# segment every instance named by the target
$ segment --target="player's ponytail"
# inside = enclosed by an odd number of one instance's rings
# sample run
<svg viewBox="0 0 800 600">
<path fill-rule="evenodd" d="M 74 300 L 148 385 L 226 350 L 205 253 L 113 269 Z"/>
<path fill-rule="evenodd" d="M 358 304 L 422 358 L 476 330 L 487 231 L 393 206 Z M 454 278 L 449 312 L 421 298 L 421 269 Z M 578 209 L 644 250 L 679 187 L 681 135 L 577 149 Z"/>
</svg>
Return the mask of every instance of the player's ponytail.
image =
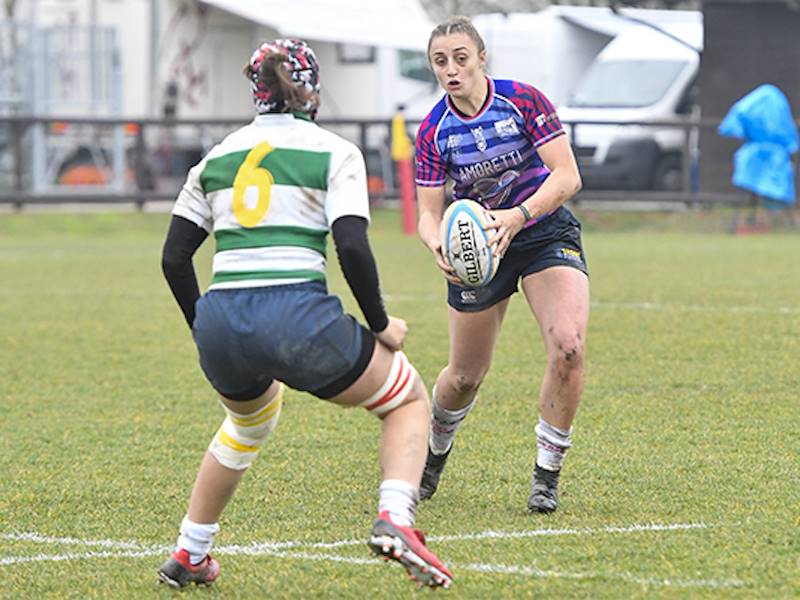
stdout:
<svg viewBox="0 0 800 600">
<path fill-rule="evenodd" d="M 276 112 L 293 112 L 302 111 L 308 97 L 308 92 L 304 89 L 297 87 L 291 79 L 289 74 L 283 66 L 285 58 L 282 54 L 268 53 L 263 58 L 257 75 L 260 87 L 269 90 L 272 99 L 276 105 Z"/>
</svg>

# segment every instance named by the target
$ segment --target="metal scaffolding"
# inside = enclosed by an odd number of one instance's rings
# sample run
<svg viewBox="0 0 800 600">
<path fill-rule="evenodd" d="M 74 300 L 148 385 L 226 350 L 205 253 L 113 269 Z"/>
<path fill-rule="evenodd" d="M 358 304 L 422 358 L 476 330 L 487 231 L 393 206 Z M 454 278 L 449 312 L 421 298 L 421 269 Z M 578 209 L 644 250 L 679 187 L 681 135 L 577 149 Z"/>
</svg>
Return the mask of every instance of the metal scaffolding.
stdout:
<svg viewBox="0 0 800 600">
<path fill-rule="evenodd" d="M 66 116 L 120 117 L 122 105 L 122 86 L 120 57 L 115 30 L 111 27 L 76 25 L 38 27 L 26 22 L 0 20 L 0 116 L 27 116 L 44 118 L 55 114 Z M 58 174 L 67 159 L 79 152 L 88 153 L 97 168 L 109 174 L 104 190 L 120 191 L 124 184 L 124 144 L 122 127 L 118 126 L 100 135 L 93 129 L 37 123 L 24 130 L 4 124 L 0 133 L 0 145 L 5 140 L 15 153 L 25 153 L 24 159 L 16 161 L 18 170 L 25 164 L 31 167 L 15 173 L 16 185 L 40 193 L 55 191 Z"/>
</svg>

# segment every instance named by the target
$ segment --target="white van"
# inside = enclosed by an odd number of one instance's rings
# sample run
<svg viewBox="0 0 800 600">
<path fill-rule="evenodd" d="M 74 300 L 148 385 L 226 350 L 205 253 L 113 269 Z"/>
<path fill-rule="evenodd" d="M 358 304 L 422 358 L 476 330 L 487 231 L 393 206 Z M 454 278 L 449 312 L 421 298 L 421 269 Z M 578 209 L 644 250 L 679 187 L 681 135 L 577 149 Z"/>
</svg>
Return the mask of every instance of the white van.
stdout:
<svg viewBox="0 0 800 600">
<path fill-rule="evenodd" d="M 600 52 L 576 87 L 566 106 L 559 107 L 559 117 L 565 121 L 597 121 L 610 123 L 624 121 L 662 121 L 690 115 L 696 104 L 696 82 L 699 66 L 699 54 L 702 44 L 702 22 L 677 23 L 668 31 L 679 40 L 644 25 L 635 25 L 622 31 Z M 592 189 L 639 189 L 680 190 L 682 186 L 682 155 L 685 145 L 685 132 L 681 128 L 590 124 L 575 126 L 573 141 L 585 188 Z"/>
</svg>

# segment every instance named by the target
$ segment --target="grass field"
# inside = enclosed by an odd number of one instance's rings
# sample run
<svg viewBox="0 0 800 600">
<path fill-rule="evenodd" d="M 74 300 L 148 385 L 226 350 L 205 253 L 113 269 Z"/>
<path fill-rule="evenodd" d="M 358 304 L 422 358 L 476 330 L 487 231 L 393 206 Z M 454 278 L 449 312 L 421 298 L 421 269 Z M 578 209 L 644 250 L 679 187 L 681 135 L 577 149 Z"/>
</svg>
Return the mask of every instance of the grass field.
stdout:
<svg viewBox="0 0 800 600">
<path fill-rule="evenodd" d="M 520 296 L 512 301 L 495 360 L 476 409 L 463 426 L 438 494 L 420 509 L 418 523 L 430 535 L 430 546 L 452 566 L 456 579 L 448 598 L 784 598 L 800 596 L 800 238 L 796 231 L 739 237 L 699 227 L 691 215 L 686 229 L 665 226 L 667 218 L 603 228 L 587 218 L 585 244 L 593 281 L 586 389 L 562 483 L 562 504 L 553 516 L 528 516 L 525 506 L 534 453 L 535 402 L 544 356 L 535 324 Z M 200 371 L 190 336 L 160 274 L 159 255 L 168 216 L 132 214 L 80 215 L 0 215 L 0 557 L 0 598 L 169 598 L 175 593 L 156 584 L 155 572 L 175 537 L 199 459 L 223 415 Z M 289 393 L 279 427 L 224 516 L 217 548 L 223 575 L 213 588 L 188 591 L 185 597 L 256 598 L 347 598 L 420 596 L 398 568 L 371 559 L 364 542 L 376 509 L 378 423 L 363 411 L 338 409 L 298 393 Z M 371 232 L 389 310 L 409 322 L 408 354 L 429 384 L 447 358 L 444 284 L 419 241 L 400 235 L 398 214 L 378 211 Z M 332 259 L 330 285 L 359 314 Z M 208 281 L 209 242 L 195 261 L 203 283 Z"/>
</svg>

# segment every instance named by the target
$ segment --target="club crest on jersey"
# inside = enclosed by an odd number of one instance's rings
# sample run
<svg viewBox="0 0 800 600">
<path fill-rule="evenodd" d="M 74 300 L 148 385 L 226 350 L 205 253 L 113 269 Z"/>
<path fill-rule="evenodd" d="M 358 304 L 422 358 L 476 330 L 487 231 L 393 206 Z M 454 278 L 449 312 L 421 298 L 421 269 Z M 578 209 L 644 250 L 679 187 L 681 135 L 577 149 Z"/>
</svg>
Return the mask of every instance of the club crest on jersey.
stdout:
<svg viewBox="0 0 800 600">
<path fill-rule="evenodd" d="M 519 130 L 513 117 L 508 117 L 510 118 L 494 122 L 494 127 L 496 131 L 501 138 L 507 138 L 519 134 Z"/>
<path fill-rule="evenodd" d="M 477 149 L 481 152 L 484 152 L 487 148 L 487 142 L 482 129 L 479 125 L 478 127 L 471 129 L 471 132 L 475 141 Z"/>
<path fill-rule="evenodd" d="M 457 157 L 461 155 L 461 137 L 459 133 L 450 134 L 447 138 L 446 145 L 447 150 L 451 152 L 453 156 Z"/>
</svg>

